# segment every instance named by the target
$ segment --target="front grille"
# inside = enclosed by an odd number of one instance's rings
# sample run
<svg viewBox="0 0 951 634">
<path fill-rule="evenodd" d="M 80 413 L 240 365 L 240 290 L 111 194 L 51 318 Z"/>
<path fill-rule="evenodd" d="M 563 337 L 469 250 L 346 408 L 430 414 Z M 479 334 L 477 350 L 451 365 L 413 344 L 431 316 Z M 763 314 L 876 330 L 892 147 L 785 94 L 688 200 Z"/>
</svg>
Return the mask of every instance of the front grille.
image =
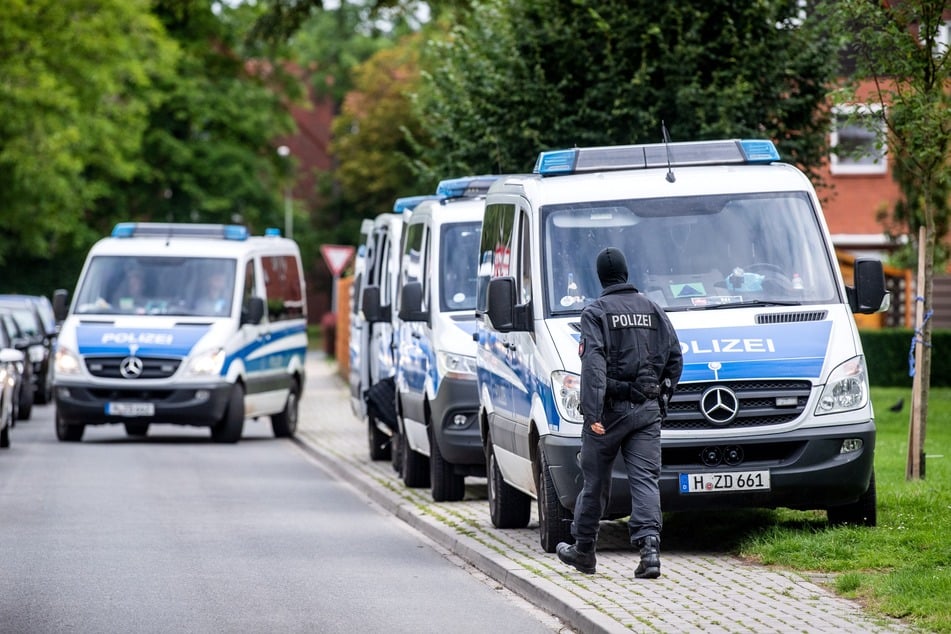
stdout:
<svg viewBox="0 0 951 634">
<path fill-rule="evenodd" d="M 755 319 L 757 324 L 766 324 L 791 323 L 813 321 L 822 321 L 826 319 L 827 311 L 823 310 L 816 311 L 777 313 L 758 314 Z"/>
<path fill-rule="evenodd" d="M 785 424 L 799 418 L 805 409 L 813 385 L 807 381 L 752 381 L 748 382 L 734 381 L 680 384 L 668 406 L 668 415 L 663 424 L 663 430 L 698 430 L 731 429 Z M 738 409 L 734 419 L 723 425 L 716 425 L 707 420 L 701 411 L 701 398 L 708 389 L 715 386 L 727 387 L 735 393 L 738 401 Z M 795 399 L 795 404 L 779 405 L 777 399 Z"/>
<path fill-rule="evenodd" d="M 181 362 L 179 358 L 145 357 L 139 357 L 143 364 L 143 369 L 141 375 L 127 380 L 160 379 L 171 377 L 177 370 Z M 94 376 L 102 378 L 119 379 L 127 379 L 120 373 L 120 364 L 127 356 L 91 357 L 85 357 L 86 369 Z"/>
</svg>

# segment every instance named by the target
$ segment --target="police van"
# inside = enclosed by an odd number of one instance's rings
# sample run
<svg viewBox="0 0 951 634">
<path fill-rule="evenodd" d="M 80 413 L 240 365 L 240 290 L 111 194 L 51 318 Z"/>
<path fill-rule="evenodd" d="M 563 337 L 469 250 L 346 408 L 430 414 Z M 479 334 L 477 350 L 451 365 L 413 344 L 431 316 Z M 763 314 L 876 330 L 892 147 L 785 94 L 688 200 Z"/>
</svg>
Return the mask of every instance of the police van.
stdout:
<svg viewBox="0 0 951 634">
<path fill-rule="evenodd" d="M 405 227 L 399 276 L 400 283 L 396 392 L 402 475 L 405 485 L 413 487 L 430 486 L 434 501 L 457 501 L 465 496 L 465 476 L 484 476 L 484 456 L 476 416 L 479 403 L 475 370 L 475 315 L 478 254 L 485 193 L 498 176 L 474 176 L 442 181 L 437 188 L 438 198 L 416 206 Z"/>
<path fill-rule="evenodd" d="M 396 346 L 394 325 L 397 318 L 394 306 L 397 293 L 400 256 L 400 244 L 405 220 L 412 212 L 413 207 L 433 196 L 412 196 L 396 199 L 392 212 L 378 215 L 366 235 L 363 271 L 355 308 L 356 324 L 351 336 L 358 339 L 359 356 L 351 358 L 349 381 L 351 408 L 358 419 L 366 421 L 369 452 L 371 460 L 392 459 L 392 438 L 397 427 L 395 404 Z"/>
<path fill-rule="evenodd" d="M 277 235 L 251 236 L 244 226 L 176 223 L 121 223 L 89 251 L 69 307 L 65 290 L 55 292 L 54 308 L 62 324 L 57 344 L 53 385 L 57 436 L 61 441 L 81 441 L 86 426 L 121 422 L 130 436 L 145 436 L 152 422 L 209 427 L 213 441 L 233 444 L 241 438 L 246 418 L 269 417 L 275 437 L 292 437 L 297 429 L 298 403 L 305 382 L 306 328 L 305 283 L 297 243 Z"/>
<path fill-rule="evenodd" d="M 628 260 L 631 283 L 665 309 L 679 336 L 685 368 L 662 425 L 661 497 L 663 510 L 781 507 L 827 510 L 829 521 L 875 525 L 876 497 L 873 464 L 875 428 L 865 361 L 853 313 L 872 313 L 888 307 L 881 262 L 859 258 L 852 287 L 844 284 L 816 193 L 803 173 L 781 161 L 773 143 L 755 139 L 571 149 L 541 153 L 532 174 L 499 179 L 488 192 L 481 242 L 478 348 L 477 357 L 481 428 L 487 461 L 490 514 L 496 527 L 524 527 L 529 521 L 531 500 L 537 499 L 541 546 L 551 553 L 559 541 L 570 541 L 570 519 L 582 482 L 578 460 L 581 439 L 579 325 L 581 309 L 601 292 L 595 264 L 597 253 L 609 245 L 621 249 Z M 624 465 L 616 461 L 605 518 L 625 517 L 631 510 Z"/>
</svg>

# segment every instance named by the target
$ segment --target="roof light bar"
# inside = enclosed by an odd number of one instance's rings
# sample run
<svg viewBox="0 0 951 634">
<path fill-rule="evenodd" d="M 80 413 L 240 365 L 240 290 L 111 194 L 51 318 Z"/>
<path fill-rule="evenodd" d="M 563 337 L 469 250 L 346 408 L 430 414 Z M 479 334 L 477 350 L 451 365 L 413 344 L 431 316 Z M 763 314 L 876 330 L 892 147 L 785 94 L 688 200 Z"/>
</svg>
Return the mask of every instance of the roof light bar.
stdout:
<svg viewBox="0 0 951 634">
<path fill-rule="evenodd" d="M 116 224 L 112 232 L 112 237 L 125 238 L 141 237 L 178 238 L 217 238 L 229 240 L 243 241 L 249 237 L 248 229 L 240 225 L 181 223 L 126 222 Z"/>
<path fill-rule="evenodd" d="M 489 188 L 501 175 L 476 175 L 444 180 L 439 183 L 436 190 L 438 194 L 447 198 L 474 197 L 487 194 Z"/>
<path fill-rule="evenodd" d="M 764 164 L 780 160 L 780 156 L 770 140 L 734 140 L 727 140 L 610 146 L 549 151 L 540 153 L 533 172 L 544 176 L 553 175 L 617 170 L 710 165 L 739 164 Z"/>
<path fill-rule="evenodd" d="M 393 210 L 394 213 L 402 213 L 407 210 L 412 210 L 420 204 L 430 200 L 437 200 L 442 198 L 442 196 L 429 194 L 431 195 L 421 195 L 397 198 L 394 203 Z"/>
</svg>

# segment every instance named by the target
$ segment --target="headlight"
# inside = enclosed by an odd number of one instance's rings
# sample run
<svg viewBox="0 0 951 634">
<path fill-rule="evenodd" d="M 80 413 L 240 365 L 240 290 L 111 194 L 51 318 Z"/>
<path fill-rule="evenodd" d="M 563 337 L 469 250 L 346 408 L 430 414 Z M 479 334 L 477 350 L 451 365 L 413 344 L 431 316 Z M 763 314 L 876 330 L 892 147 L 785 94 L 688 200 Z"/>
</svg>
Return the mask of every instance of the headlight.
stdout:
<svg viewBox="0 0 951 634">
<path fill-rule="evenodd" d="M 200 354 L 191 359 L 188 366 L 188 373 L 196 375 L 214 376 L 219 375 L 223 366 L 225 359 L 225 354 L 224 349 L 220 349 L 210 350 Z"/>
<path fill-rule="evenodd" d="M 439 374 L 446 378 L 466 380 L 476 380 L 476 361 L 474 357 L 456 354 L 438 350 L 436 354 Z"/>
<path fill-rule="evenodd" d="M 556 371 L 551 374 L 554 399 L 559 416 L 569 422 L 578 423 L 584 423 L 581 411 L 580 376 L 576 374 L 563 371 Z"/>
<path fill-rule="evenodd" d="M 79 358 L 70 350 L 62 346 L 58 346 L 55 357 L 55 374 L 71 375 L 79 374 L 81 369 Z"/>
<path fill-rule="evenodd" d="M 829 379 L 820 397 L 816 415 L 835 413 L 859 409 L 867 404 L 869 391 L 864 357 L 857 356 L 841 364 L 831 372 Z"/>
</svg>

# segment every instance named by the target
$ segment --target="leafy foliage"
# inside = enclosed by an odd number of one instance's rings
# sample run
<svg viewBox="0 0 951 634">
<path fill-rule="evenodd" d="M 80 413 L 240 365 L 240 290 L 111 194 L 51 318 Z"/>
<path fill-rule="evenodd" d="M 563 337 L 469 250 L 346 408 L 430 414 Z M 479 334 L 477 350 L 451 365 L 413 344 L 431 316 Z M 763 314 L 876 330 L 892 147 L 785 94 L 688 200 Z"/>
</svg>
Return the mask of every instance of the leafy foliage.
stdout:
<svg viewBox="0 0 951 634">
<path fill-rule="evenodd" d="M 798 3 L 790 0 L 738 3 L 722 0 L 672 3 L 570 0 L 489 0 L 475 6 L 469 19 L 452 31 L 449 38 L 433 41 L 423 66 L 430 69 L 418 100 L 419 115 L 438 149 L 425 167 L 432 173 L 515 172 L 530 169 L 539 150 L 560 147 L 662 141 L 661 122 L 666 122 L 673 140 L 766 136 L 776 141 L 783 155 L 813 173 L 825 154 L 828 117 L 822 108 L 833 69 L 831 48 L 800 25 Z"/>
</svg>

